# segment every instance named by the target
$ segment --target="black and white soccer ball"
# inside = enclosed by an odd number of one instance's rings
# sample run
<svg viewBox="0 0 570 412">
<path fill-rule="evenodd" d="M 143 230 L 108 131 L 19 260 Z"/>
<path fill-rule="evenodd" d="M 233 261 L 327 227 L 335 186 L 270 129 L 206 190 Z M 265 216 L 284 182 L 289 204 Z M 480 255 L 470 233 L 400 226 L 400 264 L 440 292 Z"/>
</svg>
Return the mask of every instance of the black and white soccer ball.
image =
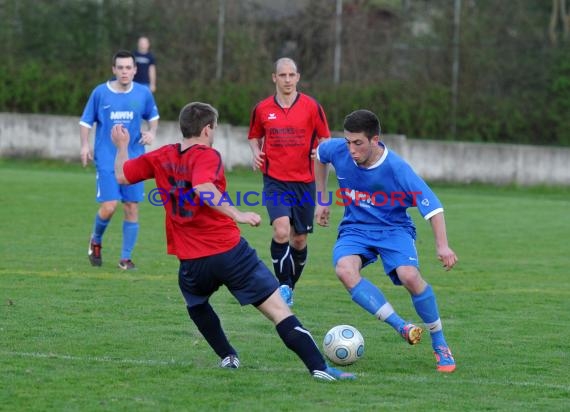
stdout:
<svg viewBox="0 0 570 412">
<path fill-rule="evenodd" d="M 364 340 L 362 335 L 355 327 L 348 325 L 337 325 L 329 330 L 326 334 L 323 341 L 323 348 L 325 356 L 332 362 L 338 365 L 349 365 L 354 363 L 362 357 L 364 353 Z"/>
</svg>

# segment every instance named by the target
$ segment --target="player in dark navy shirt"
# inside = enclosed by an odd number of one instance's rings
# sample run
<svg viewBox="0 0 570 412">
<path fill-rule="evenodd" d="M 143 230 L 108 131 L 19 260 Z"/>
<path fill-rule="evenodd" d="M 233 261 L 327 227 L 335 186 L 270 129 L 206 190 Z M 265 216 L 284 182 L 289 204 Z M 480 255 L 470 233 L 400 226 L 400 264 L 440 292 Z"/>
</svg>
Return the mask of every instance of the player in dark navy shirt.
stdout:
<svg viewBox="0 0 570 412">
<path fill-rule="evenodd" d="M 137 49 L 132 53 L 134 54 L 137 67 L 137 71 L 134 78 L 135 82 L 145 85 L 150 88 L 153 93 L 156 92 L 156 83 L 157 77 L 155 56 L 150 50 L 150 40 L 145 36 L 140 36 L 137 43 Z"/>
</svg>

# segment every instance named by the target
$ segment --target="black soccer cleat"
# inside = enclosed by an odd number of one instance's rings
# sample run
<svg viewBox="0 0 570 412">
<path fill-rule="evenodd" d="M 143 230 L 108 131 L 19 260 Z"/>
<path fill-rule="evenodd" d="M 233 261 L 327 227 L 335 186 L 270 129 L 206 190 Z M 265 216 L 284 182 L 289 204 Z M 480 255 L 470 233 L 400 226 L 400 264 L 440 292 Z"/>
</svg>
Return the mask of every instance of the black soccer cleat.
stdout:
<svg viewBox="0 0 570 412">
<path fill-rule="evenodd" d="M 238 359 L 237 355 L 231 354 L 222 359 L 220 363 L 220 367 L 223 368 L 237 369 L 239 367 L 240 363 L 239 359 Z"/>
</svg>

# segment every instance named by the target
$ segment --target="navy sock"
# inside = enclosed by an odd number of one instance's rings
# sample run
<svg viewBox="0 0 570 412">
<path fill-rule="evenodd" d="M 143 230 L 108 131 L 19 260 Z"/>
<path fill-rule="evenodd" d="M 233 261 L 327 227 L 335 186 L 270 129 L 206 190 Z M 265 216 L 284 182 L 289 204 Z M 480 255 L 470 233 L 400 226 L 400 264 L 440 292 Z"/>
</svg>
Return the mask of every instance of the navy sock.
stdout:
<svg viewBox="0 0 570 412">
<path fill-rule="evenodd" d="M 296 353 L 306 366 L 310 373 L 315 370 L 325 370 L 327 366 L 325 360 L 309 331 L 303 328 L 303 327 L 295 315 L 291 315 L 276 325 L 276 329 L 284 344 L 291 350 Z"/>
<path fill-rule="evenodd" d="M 308 250 L 306 246 L 301 251 L 291 247 L 291 252 L 294 264 L 294 269 L 292 277 L 292 286 L 294 287 L 299 280 L 304 269 L 308 254 Z"/>
<path fill-rule="evenodd" d="M 291 287 L 293 286 L 292 280 L 293 270 L 293 259 L 290 251 L 291 249 L 288 242 L 284 243 L 278 243 L 272 240 L 270 248 L 272 261 L 276 277 L 282 285 L 285 284 Z"/>
<path fill-rule="evenodd" d="M 230 344 L 221 326 L 221 323 L 219 318 L 209 303 L 207 302 L 198 306 L 187 307 L 188 314 L 210 346 L 218 356 L 222 359 L 231 354 L 238 354 Z"/>
</svg>

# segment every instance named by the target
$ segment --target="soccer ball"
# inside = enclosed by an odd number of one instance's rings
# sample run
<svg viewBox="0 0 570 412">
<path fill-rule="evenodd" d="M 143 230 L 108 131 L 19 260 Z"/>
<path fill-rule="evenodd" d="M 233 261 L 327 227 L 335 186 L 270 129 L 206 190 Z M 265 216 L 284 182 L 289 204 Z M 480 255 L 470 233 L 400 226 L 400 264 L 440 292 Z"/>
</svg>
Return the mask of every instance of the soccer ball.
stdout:
<svg viewBox="0 0 570 412">
<path fill-rule="evenodd" d="M 329 360 L 338 365 L 349 365 L 354 363 L 364 355 L 364 339 L 360 332 L 352 326 L 348 325 L 337 325 L 328 331 L 325 336 L 323 342 L 323 349 L 326 356 Z"/>
</svg>

